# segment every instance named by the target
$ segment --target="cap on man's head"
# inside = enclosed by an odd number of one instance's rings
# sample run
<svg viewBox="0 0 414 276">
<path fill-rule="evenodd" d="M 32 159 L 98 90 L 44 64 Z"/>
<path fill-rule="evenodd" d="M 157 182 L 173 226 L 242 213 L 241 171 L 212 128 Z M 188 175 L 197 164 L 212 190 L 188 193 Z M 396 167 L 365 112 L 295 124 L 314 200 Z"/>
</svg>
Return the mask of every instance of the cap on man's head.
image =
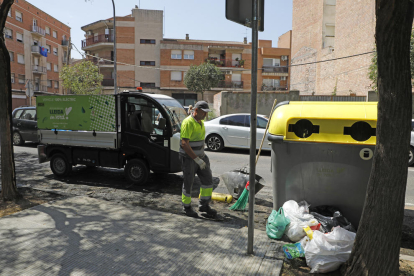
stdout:
<svg viewBox="0 0 414 276">
<path fill-rule="evenodd" d="M 210 110 L 207 102 L 205 101 L 199 101 L 195 104 L 194 108 L 196 109 L 200 109 L 204 111 L 204 112 L 208 112 L 212 111 Z"/>
</svg>

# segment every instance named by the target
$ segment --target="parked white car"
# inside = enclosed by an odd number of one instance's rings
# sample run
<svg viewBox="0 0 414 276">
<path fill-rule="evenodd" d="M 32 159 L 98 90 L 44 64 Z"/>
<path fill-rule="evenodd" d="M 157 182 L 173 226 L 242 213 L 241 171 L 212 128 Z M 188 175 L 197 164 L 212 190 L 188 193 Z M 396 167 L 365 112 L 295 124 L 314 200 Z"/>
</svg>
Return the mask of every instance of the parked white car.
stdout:
<svg viewBox="0 0 414 276">
<path fill-rule="evenodd" d="M 204 123 L 206 131 L 206 138 L 205 142 L 209 150 L 214 151 L 221 151 L 224 147 L 237 148 L 243 148 L 250 149 L 250 114 L 246 113 L 241 113 L 239 114 L 234 114 L 224 115 Z M 264 115 L 257 115 L 257 136 L 256 147 L 259 149 L 266 127 L 268 121 L 268 117 Z M 262 150 L 271 150 L 271 146 L 270 146 L 266 135 Z"/>
<path fill-rule="evenodd" d="M 408 165 L 410 166 L 414 164 L 414 120 L 412 120 L 411 131 L 410 147 L 409 150 L 409 158 Z"/>
</svg>

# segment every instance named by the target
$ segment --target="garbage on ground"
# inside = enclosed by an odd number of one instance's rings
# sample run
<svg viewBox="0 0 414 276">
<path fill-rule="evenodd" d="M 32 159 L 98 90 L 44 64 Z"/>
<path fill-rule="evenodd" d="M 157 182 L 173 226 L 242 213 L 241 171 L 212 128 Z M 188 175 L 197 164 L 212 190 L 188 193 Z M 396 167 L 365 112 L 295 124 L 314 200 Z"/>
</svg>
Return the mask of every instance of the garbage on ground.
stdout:
<svg viewBox="0 0 414 276">
<path fill-rule="evenodd" d="M 333 271 L 339 268 L 339 266 L 347 261 L 351 253 L 356 234 L 338 226 L 333 229 L 332 232 L 325 234 L 319 231 L 314 231 L 313 239 L 308 242 L 305 247 L 305 256 L 307 264 L 311 269 L 310 273 L 325 273 Z"/>
<path fill-rule="evenodd" d="M 285 202 L 283 206 L 284 211 L 287 218 L 289 218 L 290 222 L 286 229 L 285 233 L 291 241 L 296 242 L 302 239 L 306 234 L 303 228 L 305 227 L 316 226 L 318 225 L 318 221 L 312 216 L 314 215 L 309 214 L 309 205 L 306 201 L 302 201 L 298 204 L 295 200 L 290 200 Z"/>
<path fill-rule="evenodd" d="M 341 213 L 338 208 L 332 206 L 322 205 L 321 206 L 311 207 L 310 212 L 321 224 L 321 230 L 325 233 L 331 232 L 333 227 L 340 226 L 345 229 L 352 232 L 357 232 L 353 226 Z"/>
<path fill-rule="evenodd" d="M 220 176 L 226 186 L 229 193 L 233 198 L 238 199 L 241 195 L 244 189 L 246 184 L 249 180 L 249 166 L 234 170 L 225 173 Z M 256 174 L 255 177 L 256 182 L 255 185 L 255 195 L 265 186 L 265 180 L 260 176 Z"/>
<path fill-rule="evenodd" d="M 298 242 L 294 244 L 287 244 L 283 246 L 283 251 L 287 258 L 289 259 L 293 259 L 299 257 L 305 257 L 305 252 L 300 242 Z"/>
<path fill-rule="evenodd" d="M 313 230 L 310 230 L 312 229 L 308 226 L 304 227 L 303 226 L 304 231 L 311 241 L 313 238 Z"/>
<path fill-rule="evenodd" d="M 277 213 L 274 209 L 268 218 L 266 226 L 266 232 L 269 238 L 276 239 L 280 239 L 283 235 L 285 231 L 286 227 L 290 222 L 290 220 L 289 219 L 285 217 L 283 208 L 282 207 L 280 207 Z"/>
<path fill-rule="evenodd" d="M 213 192 L 212 195 L 211 199 L 213 200 L 225 202 L 230 203 L 232 202 L 233 198 L 231 195 L 227 194 Z"/>
</svg>

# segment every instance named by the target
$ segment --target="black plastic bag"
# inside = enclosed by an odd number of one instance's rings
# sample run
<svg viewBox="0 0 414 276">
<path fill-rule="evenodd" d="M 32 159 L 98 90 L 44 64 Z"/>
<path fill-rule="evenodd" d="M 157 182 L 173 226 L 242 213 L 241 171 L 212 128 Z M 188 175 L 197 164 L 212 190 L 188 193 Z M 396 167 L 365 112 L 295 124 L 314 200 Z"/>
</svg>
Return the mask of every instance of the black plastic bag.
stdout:
<svg viewBox="0 0 414 276">
<path fill-rule="evenodd" d="M 310 207 L 310 212 L 318 221 L 321 225 L 321 230 L 325 233 L 331 232 L 333 227 L 340 226 L 345 229 L 352 232 L 356 232 L 354 227 L 341 213 L 338 208 L 332 206 L 322 205 L 320 206 Z"/>
</svg>

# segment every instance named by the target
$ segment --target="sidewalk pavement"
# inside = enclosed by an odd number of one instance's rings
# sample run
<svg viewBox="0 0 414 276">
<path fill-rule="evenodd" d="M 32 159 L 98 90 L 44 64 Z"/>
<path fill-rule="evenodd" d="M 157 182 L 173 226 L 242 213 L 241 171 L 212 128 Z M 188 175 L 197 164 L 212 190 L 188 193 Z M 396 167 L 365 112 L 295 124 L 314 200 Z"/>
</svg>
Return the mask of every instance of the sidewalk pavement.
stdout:
<svg viewBox="0 0 414 276">
<path fill-rule="evenodd" d="M 247 256 L 247 227 L 241 229 L 230 225 L 202 219 L 197 219 L 104 200 L 78 196 L 37 206 L 0 219 L 0 275 L 166 275 L 280 275 L 284 257 L 281 249 L 282 243 L 269 239 L 264 231 L 255 230 L 254 245 L 255 256 Z"/>
</svg>

